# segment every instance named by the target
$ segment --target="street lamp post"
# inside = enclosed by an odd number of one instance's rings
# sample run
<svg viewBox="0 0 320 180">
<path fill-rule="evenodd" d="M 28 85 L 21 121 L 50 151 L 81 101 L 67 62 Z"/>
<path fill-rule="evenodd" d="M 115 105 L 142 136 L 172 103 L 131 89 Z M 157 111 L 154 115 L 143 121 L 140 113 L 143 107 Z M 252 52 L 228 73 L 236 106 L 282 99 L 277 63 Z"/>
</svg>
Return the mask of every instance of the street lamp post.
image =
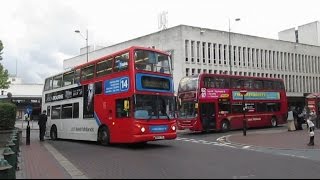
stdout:
<svg viewBox="0 0 320 180">
<path fill-rule="evenodd" d="M 242 89 L 241 88 L 240 93 L 242 96 L 242 102 L 243 116 L 243 135 L 246 136 L 246 132 L 247 124 L 245 114 L 246 109 L 245 106 L 245 102 L 244 97 L 247 93 L 247 90 L 246 89 Z"/>
<path fill-rule="evenodd" d="M 75 30 L 75 33 L 79 33 L 86 41 L 86 53 L 87 51 L 86 55 L 86 59 L 88 63 L 88 53 L 89 55 L 88 48 L 89 48 L 88 45 L 88 28 L 86 31 L 86 37 L 85 37 L 81 34 L 80 30 Z"/>
<path fill-rule="evenodd" d="M 230 17 L 229 20 L 229 30 L 228 34 L 229 46 L 228 51 L 229 49 L 229 68 L 230 66 L 229 74 L 232 75 L 232 69 L 231 54 L 231 37 L 230 36 L 231 32 L 230 21 Z M 240 21 L 240 18 L 236 18 L 235 21 Z"/>
</svg>

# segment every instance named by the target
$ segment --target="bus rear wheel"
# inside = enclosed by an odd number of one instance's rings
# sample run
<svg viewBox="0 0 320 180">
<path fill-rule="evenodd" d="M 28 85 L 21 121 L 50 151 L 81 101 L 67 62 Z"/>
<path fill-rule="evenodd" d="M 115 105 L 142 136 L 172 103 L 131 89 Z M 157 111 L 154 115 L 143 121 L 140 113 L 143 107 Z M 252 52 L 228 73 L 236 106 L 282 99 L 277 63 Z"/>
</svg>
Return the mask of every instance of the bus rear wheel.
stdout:
<svg viewBox="0 0 320 180">
<path fill-rule="evenodd" d="M 228 120 L 223 120 L 221 124 L 221 132 L 228 132 L 230 129 L 230 124 Z"/>
<path fill-rule="evenodd" d="M 99 135 L 98 136 L 99 142 L 100 144 L 105 146 L 108 145 L 109 145 L 110 141 L 110 136 L 108 128 L 106 126 L 102 127 L 99 131 Z"/>
<path fill-rule="evenodd" d="M 272 117 L 271 122 L 271 127 L 277 127 L 278 123 L 277 125 L 277 121 L 276 117 Z"/>
<path fill-rule="evenodd" d="M 52 126 L 50 130 L 50 136 L 51 140 L 57 140 L 58 138 L 57 134 L 57 130 L 56 126 Z"/>
</svg>

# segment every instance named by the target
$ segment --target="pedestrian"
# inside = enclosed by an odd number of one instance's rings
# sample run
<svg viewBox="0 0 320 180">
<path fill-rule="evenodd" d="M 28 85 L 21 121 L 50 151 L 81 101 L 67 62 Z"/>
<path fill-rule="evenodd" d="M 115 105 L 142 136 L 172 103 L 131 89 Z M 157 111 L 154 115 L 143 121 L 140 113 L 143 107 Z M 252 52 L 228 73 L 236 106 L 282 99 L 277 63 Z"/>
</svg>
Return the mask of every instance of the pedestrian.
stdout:
<svg viewBox="0 0 320 180">
<path fill-rule="evenodd" d="M 303 130 L 302 125 L 304 122 L 304 115 L 303 111 L 301 107 L 298 107 L 297 112 L 298 115 L 297 120 L 297 128 L 295 129 L 299 130 Z"/>
<path fill-rule="evenodd" d="M 46 109 L 45 111 L 44 109 L 42 114 L 40 114 L 38 123 L 39 127 L 39 132 L 40 130 L 39 135 L 40 141 L 44 141 L 44 137 L 46 129 L 46 124 L 47 120 Z"/>
<path fill-rule="evenodd" d="M 290 107 L 289 111 L 288 112 L 287 124 L 288 126 L 288 131 L 294 131 L 296 130 L 295 126 L 294 121 L 293 111 L 294 107 Z"/>
<path fill-rule="evenodd" d="M 314 134 L 315 136 L 314 131 L 314 123 L 312 122 L 310 116 L 307 120 L 307 121 L 309 132 L 310 139 L 308 144 L 306 145 L 310 146 L 314 146 Z"/>
</svg>

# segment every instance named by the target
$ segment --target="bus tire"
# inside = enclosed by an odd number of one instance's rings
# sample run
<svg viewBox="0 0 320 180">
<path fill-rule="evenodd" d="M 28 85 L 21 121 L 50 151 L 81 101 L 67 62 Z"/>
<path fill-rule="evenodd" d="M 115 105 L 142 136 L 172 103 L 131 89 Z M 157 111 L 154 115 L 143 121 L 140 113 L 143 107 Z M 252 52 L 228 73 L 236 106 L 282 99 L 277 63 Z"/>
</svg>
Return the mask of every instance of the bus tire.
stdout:
<svg viewBox="0 0 320 180">
<path fill-rule="evenodd" d="M 226 132 L 230 131 L 230 122 L 229 121 L 225 119 L 225 121 L 224 119 L 221 123 L 221 132 Z"/>
<path fill-rule="evenodd" d="M 50 136 L 51 140 L 57 140 L 58 138 L 57 133 L 57 129 L 55 125 L 51 127 L 50 132 Z"/>
<path fill-rule="evenodd" d="M 276 117 L 273 116 L 271 119 L 271 127 L 277 127 L 278 125 Z"/>
<path fill-rule="evenodd" d="M 109 145 L 110 141 L 110 135 L 108 127 L 104 126 L 99 129 L 98 139 L 100 144 L 105 146 L 108 145 Z"/>
</svg>

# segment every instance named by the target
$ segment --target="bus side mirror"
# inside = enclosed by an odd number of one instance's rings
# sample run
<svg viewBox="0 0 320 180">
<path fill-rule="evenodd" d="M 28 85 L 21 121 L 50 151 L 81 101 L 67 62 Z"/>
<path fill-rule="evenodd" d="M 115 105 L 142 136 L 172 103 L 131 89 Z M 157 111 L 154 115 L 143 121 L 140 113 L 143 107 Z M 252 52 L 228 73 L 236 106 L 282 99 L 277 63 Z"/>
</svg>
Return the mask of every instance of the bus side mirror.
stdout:
<svg viewBox="0 0 320 180">
<path fill-rule="evenodd" d="M 124 110 L 127 110 L 125 111 L 129 110 L 130 106 L 129 104 L 129 100 L 124 100 Z"/>
</svg>

